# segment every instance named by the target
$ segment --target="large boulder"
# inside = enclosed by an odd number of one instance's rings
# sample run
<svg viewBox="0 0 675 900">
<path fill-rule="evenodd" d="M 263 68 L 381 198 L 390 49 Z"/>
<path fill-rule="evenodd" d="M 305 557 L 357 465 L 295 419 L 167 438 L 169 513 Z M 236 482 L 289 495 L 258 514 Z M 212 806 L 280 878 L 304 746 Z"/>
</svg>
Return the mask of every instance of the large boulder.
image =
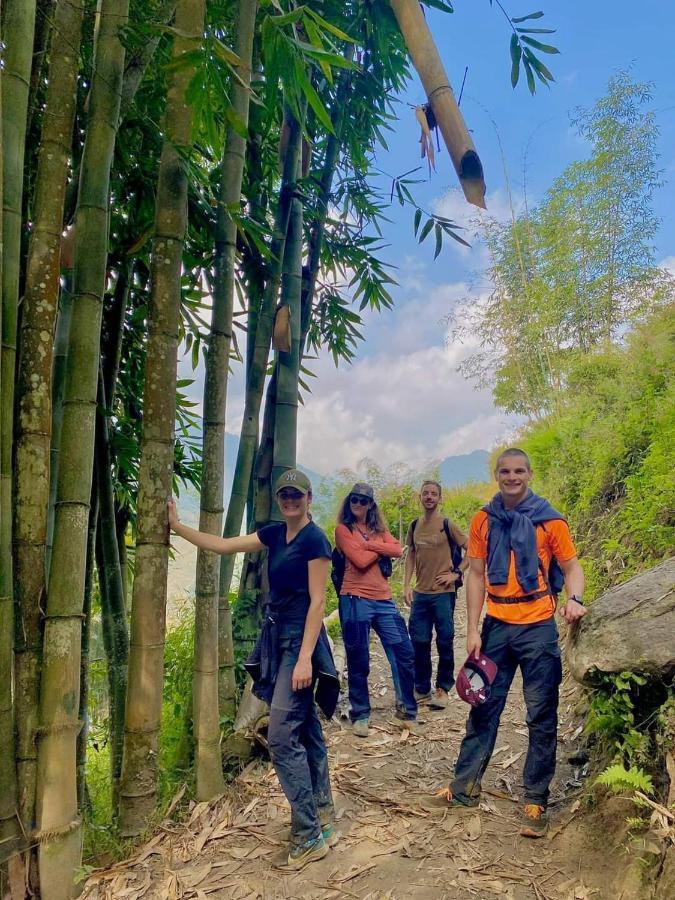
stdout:
<svg viewBox="0 0 675 900">
<path fill-rule="evenodd" d="M 617 673 L 630 670 L 666 680 L 675 675 L 675 557 L 660 564 L 607 591 L 592 603 L 587 613 L 570 636 L 567 649 L 569 667 L 576 680 L 591 685 L 599 673 Z"/>
</svg>

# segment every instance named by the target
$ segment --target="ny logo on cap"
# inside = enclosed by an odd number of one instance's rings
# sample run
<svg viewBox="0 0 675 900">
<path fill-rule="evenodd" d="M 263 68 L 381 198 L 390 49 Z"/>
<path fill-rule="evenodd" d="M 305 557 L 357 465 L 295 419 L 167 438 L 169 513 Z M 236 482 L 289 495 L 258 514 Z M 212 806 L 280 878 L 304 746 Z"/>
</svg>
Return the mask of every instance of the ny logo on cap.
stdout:
<svg viewBox="0 0 675 900">
<path fill-rule="evenodd" d="M 295 482 L 297 479 L 297 472 L 293 471 L 288 471 L 284 476 L 284 480 L 288 482 Z"/>
</svg>

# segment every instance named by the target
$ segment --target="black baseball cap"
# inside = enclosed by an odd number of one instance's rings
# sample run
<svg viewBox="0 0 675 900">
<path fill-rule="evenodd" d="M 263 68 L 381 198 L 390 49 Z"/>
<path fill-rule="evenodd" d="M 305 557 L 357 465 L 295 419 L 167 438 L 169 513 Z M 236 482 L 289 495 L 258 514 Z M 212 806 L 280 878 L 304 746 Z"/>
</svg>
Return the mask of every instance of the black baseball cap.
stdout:
<svg viewBox="0 0 675 900">
<path fill-rule="evenodd" d="M 374 499 L 374 492 L 372 487 L 366 483 L 357 483 L 350 489 L 350 494 L 355 494 L 366 497 L 372 500 Z"/>
</svg>

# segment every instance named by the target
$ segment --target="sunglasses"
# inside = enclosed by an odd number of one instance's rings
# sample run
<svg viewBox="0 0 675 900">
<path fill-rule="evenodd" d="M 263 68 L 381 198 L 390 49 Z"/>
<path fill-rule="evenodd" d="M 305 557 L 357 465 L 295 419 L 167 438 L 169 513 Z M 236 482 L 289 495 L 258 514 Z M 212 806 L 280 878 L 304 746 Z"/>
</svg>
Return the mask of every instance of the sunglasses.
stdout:
<svg viewBox="0 0 675 900">
<path fill-rule="evenodd" d="M 285 489 L 278 492 L 277 497 L 282 500 L 300 500 L 304 496 L 302 492 L 295 490 L 290 489 Z"/>
<path fill-rule="evenodd" d="M 349 498 L 350 504 L 356 505 L 367 506 L 371 502 L 370 498 L 360 495 L 352 494 Z"/>
</svg>

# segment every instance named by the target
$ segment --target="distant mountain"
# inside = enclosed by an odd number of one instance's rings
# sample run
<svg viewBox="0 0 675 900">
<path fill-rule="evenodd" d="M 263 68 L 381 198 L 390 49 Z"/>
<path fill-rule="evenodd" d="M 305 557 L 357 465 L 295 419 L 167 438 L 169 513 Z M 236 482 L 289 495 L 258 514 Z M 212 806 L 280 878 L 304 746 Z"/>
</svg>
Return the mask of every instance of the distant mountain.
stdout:
<svg viewBox="0 0 675 900">
<path fill-rule="evenodd" d="M 489 479 L 490 475 L 488 470 L 489 452 L 484 450 L 477 450 L 468 454 L 451 456 L 442 460 L 439 466 L 441 481 L 446 488 L 469 482 L 483 482 Z M 171 542 L 175 549 L 175 556 L 169 571 L 169 599 L 189 595 L 194 589 L 194 577 L 196 554 L 196 548 L 174 535 Z M 181 489 L 179 500 L 179 508 L 181 517 L 185 523 L 193 527 L 198 527 L 199 515 L 199 496 L 195 488 Z M 231 492 L 238 447 L 238 436 L 226 433 L 225 450 L 225 488 L 224 505 L 226 509 Z M 302 465 L 298 466 L 311 480 L 317 506 L 321 507 L 322 495 L 328 498 L 335 475 L 322 475 Z M 417 488 L 421 476 L 414 476 L 415 485 Z"/>
<path fill-rule="evenodd" d="M 484 482 L 490 479 L 489 464 L 489 452 L 485 450 L 476 450 L 468 454 L 451 456 L 444 459 L 439 466 L 441 482 L 444 486 L 450 487 L 469 482 Z"/>
</svg>

